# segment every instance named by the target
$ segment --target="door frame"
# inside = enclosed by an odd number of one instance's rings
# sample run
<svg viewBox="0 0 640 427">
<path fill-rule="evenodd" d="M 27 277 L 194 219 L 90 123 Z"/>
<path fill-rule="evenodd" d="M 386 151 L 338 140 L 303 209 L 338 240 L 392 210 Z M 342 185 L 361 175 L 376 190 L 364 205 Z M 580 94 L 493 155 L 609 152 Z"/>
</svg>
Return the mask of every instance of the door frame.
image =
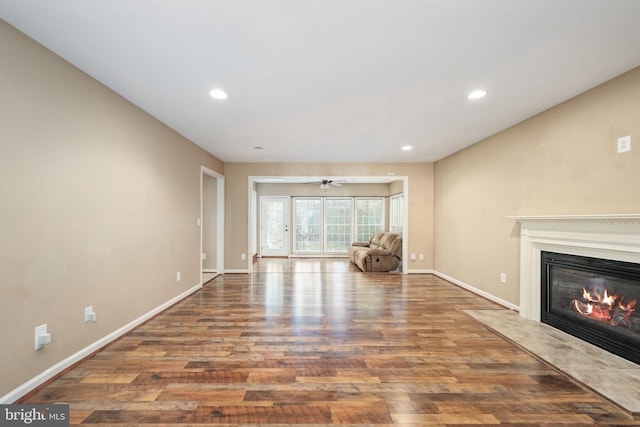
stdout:
<svg viewBox="0 0 640 427">
<path fill-rule="evenodd" d="M 202 283 L 203 263 L 203 248 L 204 244 L 203 229 L 204 217 L 203 219 L 204 207 L 204 176 L 206 175 L 216 179 L 216 275 L 224 274 L 225 236 L 225 219 L 224 215 L 225 211 L 225 196 L 224 192 L 225 184 L 225 177 L 222 175 L 204 166 L 201 166 L 200 183 L 200 216 L 197 221 L 200 229 L 200 242 L 199 255 L 200 277 L 200 283 Z"/>
</svg>

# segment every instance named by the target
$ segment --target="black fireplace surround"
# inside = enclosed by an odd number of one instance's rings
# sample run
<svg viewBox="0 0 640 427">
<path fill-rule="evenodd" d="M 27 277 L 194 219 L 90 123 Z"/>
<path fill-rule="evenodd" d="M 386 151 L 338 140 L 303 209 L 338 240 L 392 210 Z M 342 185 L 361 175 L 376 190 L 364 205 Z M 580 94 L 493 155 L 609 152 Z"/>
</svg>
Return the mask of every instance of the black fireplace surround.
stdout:
<svg viewBox="0 0 640 427">
<path fill-rule="evenodd" d="M 640 365 L 640 264 L 627 262 L 542 251 L 541 256 L 541 321 Z"/>
</svg>

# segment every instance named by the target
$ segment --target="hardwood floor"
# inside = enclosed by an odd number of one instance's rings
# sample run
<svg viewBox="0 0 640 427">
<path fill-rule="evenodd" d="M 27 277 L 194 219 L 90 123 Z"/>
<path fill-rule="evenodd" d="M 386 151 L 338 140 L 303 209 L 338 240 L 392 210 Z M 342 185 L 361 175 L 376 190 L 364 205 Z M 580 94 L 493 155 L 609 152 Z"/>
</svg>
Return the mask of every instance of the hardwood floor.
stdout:
<svg viewBox="0 0 640 427">
<path fill-rule="evenodd" d="M 70 403 L 72 424 L 131 425 L 182 425 L 211 424 L 235 426 L 263 425 L 443 425 L 640 425 L 640 418 L 632 416 L 565 377 L 520 348 L 487 329 L 461 310 L 502 308 L 434 276 L 358 272 L 344 260 L 275 260 L 262 260 L 253 274 L 226 274 L 207 283 L 204 288 L 112 344 L 25 399 L 24 403 Z"/>
</svg>

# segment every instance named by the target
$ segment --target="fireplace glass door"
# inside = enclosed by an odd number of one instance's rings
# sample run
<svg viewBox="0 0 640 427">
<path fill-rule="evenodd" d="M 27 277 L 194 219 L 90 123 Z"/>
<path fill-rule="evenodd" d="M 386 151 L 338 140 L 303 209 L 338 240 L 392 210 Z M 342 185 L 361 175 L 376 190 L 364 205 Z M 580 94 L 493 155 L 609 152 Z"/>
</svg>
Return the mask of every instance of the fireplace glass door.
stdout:
<svg viewBox="0 0 640 427">
<path fill-rule="evenodd" d="M 636 309 L 640 309 L 640 264 L 548 252 L 541 252 L 542 266 L 542 307 L 541 320 L 564 331 L 636 363 L 640 363 L 640 315 Z"/>
</svg>

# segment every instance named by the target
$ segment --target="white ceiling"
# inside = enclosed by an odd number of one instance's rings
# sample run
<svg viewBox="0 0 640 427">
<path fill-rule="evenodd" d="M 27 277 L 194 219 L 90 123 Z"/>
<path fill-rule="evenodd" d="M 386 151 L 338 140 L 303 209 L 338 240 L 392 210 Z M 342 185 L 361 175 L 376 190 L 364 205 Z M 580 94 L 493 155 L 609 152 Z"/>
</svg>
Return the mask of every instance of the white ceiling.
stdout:
<svg viewBox="0 0 640 427">
<path fill-rule="evenodd" d="M 219 158 L 227 162 L 398 162 L 435 161 L 633 68 L 640 65 L 640 0 L 24 0 L 0 0 L 0 17 Z M 226 101 L 213 100 L 207 93 L 216 86 L 230 93 Z M 482 100 L 468 101 L 467 92 L 482 87 L 490 93 Z M 415 147 L 410 153 L 399 150 L 406 143 Z"/>
</svg>

